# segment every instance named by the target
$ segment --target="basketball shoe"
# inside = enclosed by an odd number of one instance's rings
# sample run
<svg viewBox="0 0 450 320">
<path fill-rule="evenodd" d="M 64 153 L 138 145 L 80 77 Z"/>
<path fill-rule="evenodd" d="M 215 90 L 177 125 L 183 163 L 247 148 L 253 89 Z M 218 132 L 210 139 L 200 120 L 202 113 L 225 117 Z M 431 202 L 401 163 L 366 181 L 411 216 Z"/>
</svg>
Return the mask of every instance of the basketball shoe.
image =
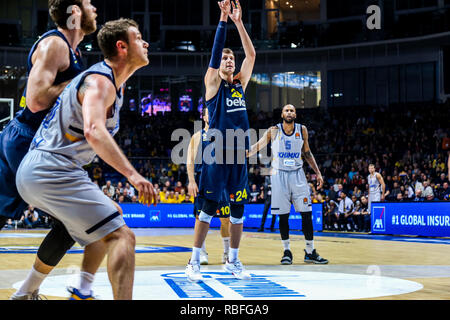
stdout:
<svg viewBox="0 0 450 320">
<path fill-rule="evenodd" d="M 46 300 L 46 298 L 42 295 L 39 294 L 39 288 L 32 293 L 22 295 L 18 295 L 14 294 L 11 296 L 9 300 Z"/>
<path fill-rule="evenodd" d="M 231 263 L 227 260 L 223 268 L 226 271 L 233 274 L 237 279 L 244 280 L 249 280 L 251 279 L 251 275 L 245 271 L 245 269 L 243 265 L 238 258 L 235 262 Z"/>
<path fill-rule="evenodd" d="M 70 294 L 69 300 L 98 300 L 98 299 L 94 297 L 93 292 L 92 290 L 89 295 L 85 295 L 81 294 L 79 290 L 73 287 L 67 287 L 67 289 L 71 295 Z"/>
<path fill-rule="evenodd" d="M 328 264 L 328 260 L 325 259 L 321 257 L 318 254 L 315 249 L 314 249 L 311 254 L 308 254 L 305 249 L 305 255 L 304 262 L 308 263 L 321 264 Z"/>
<path fill-rule="evenodd" d="M 283 254 L 283 256 L 281 260 L 281 264 L 284 265 L 291 265 L 293 259 L 292 254 L 290 250 L 285 250 Z"/>
<path fill-rule="evenodd" d="M 200 264 L 196 263 L 197 264 L 191 264 L 190 260 L 186 267 L 185 272 L 185 274 L 189 281 L 194 282 L 204 281 L 200 271 Z"/>
</svg>

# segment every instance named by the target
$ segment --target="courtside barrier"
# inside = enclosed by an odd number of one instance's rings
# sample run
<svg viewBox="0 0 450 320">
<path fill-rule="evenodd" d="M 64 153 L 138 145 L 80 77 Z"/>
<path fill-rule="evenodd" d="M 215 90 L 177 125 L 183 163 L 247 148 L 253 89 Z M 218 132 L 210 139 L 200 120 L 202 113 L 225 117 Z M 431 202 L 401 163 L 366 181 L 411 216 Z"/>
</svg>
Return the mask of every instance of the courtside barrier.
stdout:
<svg viewBox="0 0 450 320">
<path fill-rule="evenodd" d="M 194 227 L 195 221 L 193 213 L 193 204 L 160 204 L 148 207 L 141 204 L 132 204 L 127 203 L 121 204 L 124 214 L 124 219 L 128 226 L 132 228 L 165 227 L 163 228 L 174 227 Z M 264 208 L 264 204 L 249 204 L 245 206 L 244 217 L 244 228 L 259 228 L 261 223 L 262 215 Z M 322 204 L 313 204 L 313 227 L 317 232 L 322 230 Z M 301 229 L 301 215 L 295 212 L 292 205 L 290 217 L 290 228 L 298 230 Z M 214 218 L 211 223 L 211 227 L 220 227 L 220 221 L 218 218 Z M 266 228 L 270 228 L 271 216 L 270 209 L 265 224 Z M 278 228 L 278 218 L 275 224 L 275 228 Z"/>
<path fill-rule="evenodd" d="M 432 202 L 376 202 L 372 203 L 372 233 L 377 234 L 408 235 L 417 236 L 450 237 L 450 201 L 434 201 Z"/>
</svg>

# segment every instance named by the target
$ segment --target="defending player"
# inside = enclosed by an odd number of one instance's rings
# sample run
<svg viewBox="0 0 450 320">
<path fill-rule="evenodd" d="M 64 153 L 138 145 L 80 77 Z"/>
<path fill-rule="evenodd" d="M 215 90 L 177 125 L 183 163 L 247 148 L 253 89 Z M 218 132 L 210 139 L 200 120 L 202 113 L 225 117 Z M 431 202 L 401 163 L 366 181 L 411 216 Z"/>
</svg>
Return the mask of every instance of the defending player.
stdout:
<svg viewBox="0 0 450 320">
<path fill-rule="evenodd" d="M 306 244 L 304 261 L 308 263 L 327 264 L 328 260 L 321 258 L 314 247 L 312 213 L 312 207 L 308 183 L 303 168 L 302 156 L 308 163 L 317 175 L 317 189 L 322 188 L 323 178 L 308 144 L 308 129 L 303 125 L 295 123 L 296 115 L 296 108 L 289 104 L 282 108 L 282 116 L 283 122 L 268 129 L 264 135 L 250 150 L 249 158 L 271 142 L 273 159 L 271 180 L 272 188 L 272 198 L 271 209 L 272 215 L 279 215 L 279 228 L 284 251 L 280 264 L 292 264 L 293 258 L 290 248 L 289 231 L 289 216 L 292 203 L 296 212 L 300 212 L 302 217 L 302 231 L 304 235 Z"/>
<path fill-rule="evenodd" d="M 194 206 L 194 214 L 197 220 L 204 202 L 204 200 L 198 193 L 198 185 L 199 185 L 203 162 L 202 155 L 204 150 L 208 144 L 207 133 L 209 126 L 209 116 L 207 107 L 202 109 L 202 116 L 205 123 L 204 129 L 194 134 L 190 141 L 187 159 L 187 169 L 189 181 L 188 190 L 191 195 L 195 197 Z M 225 190 L 224 191 L 223 199 L 220 202 L 216 216 L 219 217 L 221 222 L 220 231 L 223 243 L 224 251 L 222 258 L 222 263 L 225 263 L 228 258 L 230 242 L 230 223 L 229 218 L 230 212 L 230 208 Z M 200 265 L 208 265 L 208 255 L 206 251 L 206 245 L 204 240 L 200 254 Z"/>
<path fill-rule="evenodd" d="M 372 202 L 377 201 L 384 201 L 385 196 L 385 185 L 384 180 L 380 173 L 376 172 L 374 164 L 369 164 L 369 173 L 368 177 L 369 191 L 368 197 L 369 199 L 369 212 L 372 213 L 371 208 L 371 206 Z"/>
<path fill-rule="evenodd" d="M 119 19 L 105 24 L 99 32 L 97 38 L 100 47 L 105 57 L 104 61 L 96 64 L 75 78 L 66 88 L 58 98 L 55 104 L 40 126 L 34 138 L 29 151 L 21 163 L 17 172 L 16 182 L 19 193 L 26 202 L 43 210 L 63 223 L 72 238 L 81 245 L 86 246 L 85 257 L 90 246 L 106 246 L 108 254 L 107 263 L 108 274 L 115 299 L 131 299 L 134 279 L 135 253 L 135 235 L 126 225 L 117 207 L 90 179 L 83 166 L 89 164 L 97 155 L 129 180 L 139 192 L 141 202 L 148 204 L 155 200 L 155 192 L 151 183 L 137 173 L 112 137 L 119 129 L 119 116 L 126 80 L 138 69 L 148 64 L 148 43 L 143 40 L 135 22 L 128 19 Z"/>
<path fill-rule="evenodd" d="M 242 21 L 240 1 L 233 2 L 233 11 L 231 12 L 231 0 L 225 0 L 218 3 L 221 10 L 220 20 L 215 37 L 210 64 L 205 76 L 206 102 L 209 112 L 210 127 L 208 132 L 220 132 L 222 138 L 226 136 L 226 130 L 230 129 L 235 131 L 240 129 L 244 132 L 248 132 L 249 125 L 246 107 L 245 90 L 250 79 L 255 61 L 256 53 Z M 215 140 L 212 144 L 215 148 L 212 163 L 207 162 L 203 165 L 200 183 L 200 194 L 205 198 L 203 206 L 195 226 L 194 245 L 190 261 L 186 267 L 186 275 L 190 281 L 201 281 L 203 278 L 201 274 L 199 260 L 201 247 L 208 231 L 210 222 L 215 214 L 224 190 L 230 195 L 230 252 L 224 270 L 231 273 L 238 279 L 248 279 L 252 278 L 245 270 L 238 257 L 239 246 L 243 230 L 243 222 L 244 204 L 248 202 L 248 177 L 245 151 L 248 147 L 249 139 L 245 138 L 245 147 L 242 142 L 237 147 L 227 141 L 220 147 L 220 141 Z M 245 53 L 245 57 L 238 75 L 234 78 L 235 64 L 235 57 L 231 49 L 224 49 L 228 16 L 233 21 L 237 28 Z M 237 155 L 232 164 L 224 160 L 225 156 L 230 154 Z M 225 155 L 220 160 L 219 153 Z M 240 153 L 242 153 L 242 159 L 238 159 Z"/>
<path fill-rule="evenodd" d="M 86 35 L 93 33 L 96 29 L 96 8 L 92 5 L 90 0 L 49 0 L 49 13 L 58 28 L 47 32 L 33 45 L 28 57 L 28 80 L 20 105 L 24 109 L 18 112 L 16 116 L 7 126 L 0 136 L 0 215 L 0 230 L 8 218 L 19 219 L 27 205 L 20 197 L 15 184 L 15 178 L 20 162 L 28 151 L 33 137 L 41 122 L 68 82 L 84 70 L 80 51 L 77 47 Z M 39 286 L 45 278 L 63 257 L 67 250 L 71 248 L 74 242 L 62 224 L 55 219 L 52 228 L 40 246 L 32 269 L 20 288 L 11 298 L 23 300 L 37 299 Z M 100 262 L 92 261 L 83 265 L 81 276 L 89 276 Z M 100 248 L 100 252 L 95 250 L 94 255 L 101 255 L 104 249 Z M 83 278 L 79 282 L 84 283 Z"/>
</svg>

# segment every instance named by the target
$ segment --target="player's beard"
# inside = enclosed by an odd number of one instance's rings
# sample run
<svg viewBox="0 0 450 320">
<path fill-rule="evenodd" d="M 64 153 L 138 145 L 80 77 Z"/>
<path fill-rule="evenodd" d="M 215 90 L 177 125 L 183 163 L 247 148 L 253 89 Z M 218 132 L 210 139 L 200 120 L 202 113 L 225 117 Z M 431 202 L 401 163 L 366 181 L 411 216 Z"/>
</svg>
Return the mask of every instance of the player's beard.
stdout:
<svg viewBox="0 0 450 320">
<path fill-rule="evenodd" d="M 289 119 L 285 118 L 283 119 L 285 123 L 290 124 L 292 124 L 295 120 L 295 118 L 291 118 Z"/>
<path fill-rule="evenodd" d="M 87 35 L 91 34 L 96 31 L 97 28 L 96 27 L 95 18 L 91 18 L 87 16 L 89 15 L 83 10 L 83 11 L 81 19 L 81 28 L 83 32 Z"/>
</svg>

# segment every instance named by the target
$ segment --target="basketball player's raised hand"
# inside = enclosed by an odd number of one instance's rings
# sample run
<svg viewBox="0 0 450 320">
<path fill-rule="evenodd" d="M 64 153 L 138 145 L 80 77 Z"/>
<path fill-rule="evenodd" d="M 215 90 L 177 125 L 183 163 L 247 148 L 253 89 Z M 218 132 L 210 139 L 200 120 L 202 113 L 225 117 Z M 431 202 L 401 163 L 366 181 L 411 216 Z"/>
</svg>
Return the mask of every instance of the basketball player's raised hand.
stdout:
<svg viewBox="0 0 450 320">
<path fill-rule="evenodd" d="M 239 0 L 231 0 L 233 10 L 232 11 L 229 15 L 231 19 L 234 23 L 240 22 L 242 18 L 242 12 Z"/>
<path fill-rule="evenodd" d="M 230 0 L 224 0 L 219 2 L 218 3 L 218 4 L 220 8 L 222 15 L 228 17 L 231 11 L 231 7 Z"/>
</svg>

